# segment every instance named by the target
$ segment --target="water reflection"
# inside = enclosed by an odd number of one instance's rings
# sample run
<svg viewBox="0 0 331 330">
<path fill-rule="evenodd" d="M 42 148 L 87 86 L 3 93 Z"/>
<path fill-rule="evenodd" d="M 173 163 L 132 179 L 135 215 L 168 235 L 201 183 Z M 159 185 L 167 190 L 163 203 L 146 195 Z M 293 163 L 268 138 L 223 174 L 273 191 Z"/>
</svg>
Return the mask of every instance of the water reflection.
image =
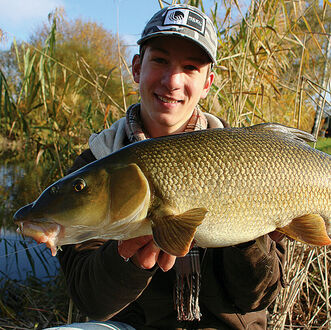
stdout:
<svg viewBox="0 0 331 330">
<path fill-rule="evenodd" d="M 51 256 L 50 250 L 43 244 L 38 244 L 30 239 L 23 239 L 22 237 L 11 231 L 2 230 L 0 237 L 0 287 L 5 281 L 10 280 L 23 281 L 29 277 L 32 276 L 42 280 L 47 280 L 51 279 L 58 274 L 59 266 L 58 259 Z"/>
<path fill-rule="evenodd" d="M 15 232 L 16 228 L 12 219 L 16 210 L 36 199 L 44 188 L 49 184 L 51 179 L 47 170 L 40 167 L 36 167 L 35 164 L 8 164 L 2 163 L 0 166 L 0 287 L 8 279 L 20 281 L 24 281 L 27 277 L 32 276 L 45 280 L 54 277 L 58 272 L 59 266 L 57 258 L 51 256 L 50 250 L 43 244 L 38 245 L 36 242 L 28 238 L 24 239 Z"/>
</svg>

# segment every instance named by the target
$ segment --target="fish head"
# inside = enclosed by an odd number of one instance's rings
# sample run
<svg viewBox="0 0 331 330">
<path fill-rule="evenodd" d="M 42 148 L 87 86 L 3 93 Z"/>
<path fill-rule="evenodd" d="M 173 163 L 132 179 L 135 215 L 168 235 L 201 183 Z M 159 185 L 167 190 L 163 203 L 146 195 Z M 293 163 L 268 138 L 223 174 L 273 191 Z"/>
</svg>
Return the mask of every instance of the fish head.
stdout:
<svg viewBox="0 0 331 330">
<path fill-rule="evenodd" d="M 16 212 L 14 216 L 14 222 L 18 224 L 22 222 L 56 223 L 62 226 L 84 225 L 91 226 L 97 225 L 104 220 L 109 209 L 109 174 L 105 169 L 96 167 L 89 167 L 72 173 L 54 183 L 42 192 L 42 194 L 34 202 L 23 207 Z"/>
<path fill-rule="evenodd" d="M 68 227 L 74 229 L 69 232 L 77 232 L 77 235 L 84 227 L 87 232 L 92 226 L 97 226 L 104 221 L 109 211 L 109 174 L 105 169 L 92 167 L 76 171 L 59 180 L 44 190 L 37 200 L 19 209 L 14 215 L 14 221 L 18 226 L 17 230 L 19 233 L 32 238 L 39 243 L 45 243 L 52 250 L 52 255 L 56 255 L 57 247 L 63 239 L 68 239 Z M 76 237 L 71 237 L 73 243 L 76 241 Z"/>
<path fill-rule="evenodd" d="M 149 204 L 150 196 L 148 181 L 139 167 L 135 164 L 117 164 L 113 166 L 106 166 L 102 163 L 95 162 L 88 165 L 64 177 L 45 189 L 36 201 L 21 208 L 14 214 L 14 221 L 18 226 L 18 232 L 35 240 L 40 243 L 45 243 L 52 250 L 52 254 L 56 255 L 56 245 L 77 243 L 96 237 L 105 230 L 108 238 L 115 238 L 124 234 L 127 230 L 129 223 L 133 221 L 139 221 L 145 218 Z"/>
</svg>

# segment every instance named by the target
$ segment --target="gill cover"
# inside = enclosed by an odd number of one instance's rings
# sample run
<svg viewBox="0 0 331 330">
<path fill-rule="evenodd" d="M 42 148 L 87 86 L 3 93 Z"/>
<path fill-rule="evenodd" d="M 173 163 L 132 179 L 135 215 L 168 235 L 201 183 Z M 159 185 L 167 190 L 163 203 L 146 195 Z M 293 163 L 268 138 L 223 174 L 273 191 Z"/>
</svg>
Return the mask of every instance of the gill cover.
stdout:
<svg viewBox="0 0 331 330">
<path fill-rule="evenodd" d="M 110 176 L 110 218 L 112 223 L 115 222 L 133 218 L 142 212 L 147 210 L 150 198 L 150 191 L 148 182 L 144 174 L 138 166 L 135 163 L 119 167 L 111 171 Z"/>
</svg>

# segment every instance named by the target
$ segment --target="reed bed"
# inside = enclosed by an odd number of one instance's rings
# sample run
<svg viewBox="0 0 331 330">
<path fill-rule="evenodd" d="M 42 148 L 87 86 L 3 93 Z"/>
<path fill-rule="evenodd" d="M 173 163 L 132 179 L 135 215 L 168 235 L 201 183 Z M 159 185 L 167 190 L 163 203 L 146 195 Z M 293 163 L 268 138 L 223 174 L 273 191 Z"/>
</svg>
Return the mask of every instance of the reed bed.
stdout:
<svg viewBox="0 0 331 330">
<path fill-rule="evenodd" d="M 217 29 L 219 46 L 218 63 L 214 70 L 216 79 L 208 98 L 201 102 L 201 108 L 225 119 L 233 126 L 247 126 L 262 122 L 276 122 L 313 132 L 315 136 L 324 131 L 326 109 L 330 107 L 330 64 L 331 16 L 329 1 L 304 1 L 256 0 L 249 2 L 240 2 L 236 0 L 216 0 L 211 8 L 207 7 L 205 0 L 182 1 L 198 6 L 212 18 Z M 15 57 L 14 70 L 10 71 L 5 65 L 5 61 L 0 62 L 0 154 L 3 159 L 31 159 L 37 164 L 46 163 L 51 164 L 45 185 L 64 174 L 74 158 L 86 145 L 90 133 L 107 127 L 125 113 L 126 105 L 140 100 L 137 89 L 132 80 L 129 62 L 119 38 L 115 37 L 113 52 L 118 60 L 102 72 L 86 57 L 79 53 L 71 64 L 63 62 L 57 47 L 61 42 L 61 25 L 65 21 L 56 13 L 51 16 L 48 32 L 39 42 L 18 44 L 13 43 L 9 58 Z M 330 272 L 330 248 L 312 248 L 289 240 L 287 244 L 287 261 L 284 269 L 287 285 L 269 309 L 269 329 L 331 329 Z M 78 311 L 71 307 L 65 293 L 63 278 L 60 276 L 45 284 L 31 278 L 25 286 L 8 280 L 0 295 L 0 328 L 30 329 L 84 320 Z M 330 139 L 323 139 L 317 147 L 330 154 Z M 170 2 L 157 0 L 161 7 Z"/>
<path fill-rule="evenodd" d="M 288 242 L 287 247 L 287 259 L 284 271 L 287 281 L 286 286 L 278 297 L 273 305 L 269 309 L 270 316 L 269 323 L 270 329 L 330 329 L 331 312 L 330 305 L 330 270 L 331 252 L 329 248 L 309 248 L 297 242 Z"/>
<path fill-rule="evenodd" d="M 0 319 L 0 329 L 43 329 L 52 326 L 56 326 L 67 323 L 70 301 L 66 295 L 64 279 L 61 274 L 49 280 L 49 282 L 42 282 L 34 277 L 29 277 L 24 284 L 9 280 L 7 280 L 3 288 L 0 289 L 0 306 L 1 310 Z M 75 322 L 86 321 L 86 317 L 80 314 L 77 309 L 71 309 L 70 316 L 70 321 Z"/>
</svg>

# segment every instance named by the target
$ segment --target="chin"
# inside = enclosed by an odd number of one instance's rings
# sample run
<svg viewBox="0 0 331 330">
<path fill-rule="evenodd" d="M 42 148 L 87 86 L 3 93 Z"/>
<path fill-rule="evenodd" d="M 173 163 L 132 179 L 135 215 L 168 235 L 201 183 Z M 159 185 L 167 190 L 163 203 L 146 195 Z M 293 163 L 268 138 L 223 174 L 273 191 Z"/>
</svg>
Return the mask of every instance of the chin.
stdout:
<svg viewBox="0 0 331 330">
<path fill-rule="evenodd" d="M 155 118 L 157 123 L 160 125 L 165 127 L 166 128 L 170 128 L 174 126 L 178 123 L 178 120 L 173 120 L 174 115 L 162 115 L 157 118 Z"/>
</svg>

